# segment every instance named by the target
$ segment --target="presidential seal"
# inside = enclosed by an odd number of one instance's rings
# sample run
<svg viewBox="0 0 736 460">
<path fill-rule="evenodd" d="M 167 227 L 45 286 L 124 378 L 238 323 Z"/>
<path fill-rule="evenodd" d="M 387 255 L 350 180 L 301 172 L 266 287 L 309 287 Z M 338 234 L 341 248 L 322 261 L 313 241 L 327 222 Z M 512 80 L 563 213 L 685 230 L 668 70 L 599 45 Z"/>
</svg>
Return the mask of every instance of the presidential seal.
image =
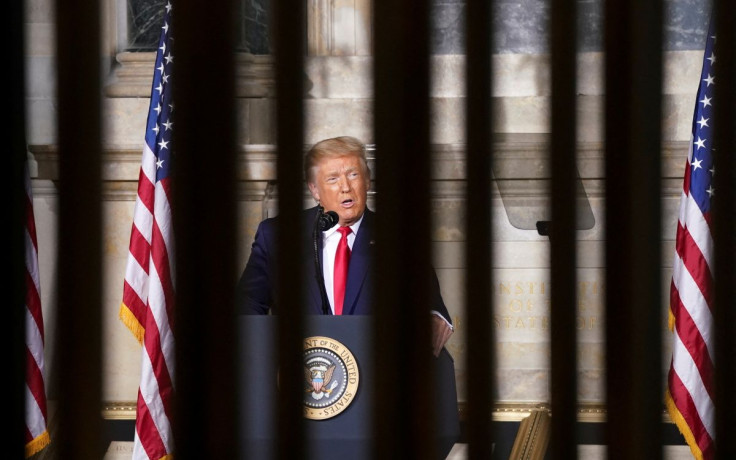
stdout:
<svg viewBox="0 0 736 460">
<path fill-rule="evenodd" d="M 323 420 L 331 418 L 343 412 L 352 402 L 356 394 L 359 383 L 359 370 L 353 354 L 342 343 L 327 337 L 316 336 L 304 339 L 304 372 L 305 376 L 304 397 L 304 414 L 307 419 L 318 420 Z"/>
</svg>

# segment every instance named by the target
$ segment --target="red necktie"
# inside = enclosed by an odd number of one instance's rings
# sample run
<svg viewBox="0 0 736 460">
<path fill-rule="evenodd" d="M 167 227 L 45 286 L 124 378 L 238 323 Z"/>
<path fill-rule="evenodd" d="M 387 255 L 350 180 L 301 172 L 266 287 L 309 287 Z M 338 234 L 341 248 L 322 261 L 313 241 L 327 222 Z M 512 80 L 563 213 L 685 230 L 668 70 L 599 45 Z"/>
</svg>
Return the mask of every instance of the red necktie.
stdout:
<svg viewBox="0 0 736 460">
<path fill-rule="evenodd" d="M 350 227 L 339 227 L 337 231 L 341 233 L 341 238 L 338 244 L 334 264 L 334 315 L 342 315 L 350 255 L 351 252 L 347 240 L 347 236 L 351 231 Z"/>
</svg>

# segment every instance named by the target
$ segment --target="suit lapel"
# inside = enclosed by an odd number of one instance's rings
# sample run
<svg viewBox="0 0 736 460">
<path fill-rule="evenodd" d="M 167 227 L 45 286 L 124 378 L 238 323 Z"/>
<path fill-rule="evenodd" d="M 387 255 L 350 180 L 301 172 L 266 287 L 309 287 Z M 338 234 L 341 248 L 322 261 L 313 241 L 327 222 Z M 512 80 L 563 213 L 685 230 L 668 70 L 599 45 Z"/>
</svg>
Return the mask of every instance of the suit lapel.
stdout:
<svg viewBox="0 0 736 460">
<path fill-rule="evenodd" d="M 366 278 L 372 263 L 372 249 L 374 239 L 373 230 L 373 214 L 370 210 L 366 209 L 352 249 L 349 266 L 343 313 L 350 315 L 354 313 L 357 297 Z"/>
</svg>

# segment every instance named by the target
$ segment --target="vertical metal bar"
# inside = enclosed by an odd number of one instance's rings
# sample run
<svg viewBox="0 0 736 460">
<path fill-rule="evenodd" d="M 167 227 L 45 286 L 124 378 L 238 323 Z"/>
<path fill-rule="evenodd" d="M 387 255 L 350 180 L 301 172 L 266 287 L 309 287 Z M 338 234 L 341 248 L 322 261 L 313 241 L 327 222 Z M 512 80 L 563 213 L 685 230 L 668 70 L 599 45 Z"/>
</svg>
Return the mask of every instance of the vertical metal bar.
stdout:
<svg viewBox="0 0 736 460">
<path fill-rule="evenodd" d="M 551 213 L 552 219 L 550 231 L 551 255 L 551 389 L 551 457 L 558 460 L 572 460 L 577 459 L 576 430 L 570 428 L 576 426 L 577 403 L 577 335 L 575 319 L 577 307 L 576 296 L 576 199 L 575 195 L 576 173 L 576 68 L 577 10 L 575 0 L 551 0 L 550 44 L 552 61 L 551 98 L 552 107 L 550 157 L 552 175 L 551 188 Z"/>
<path fill-rule="evenodd" d="M 172 138 L 174 171 L 172 177 L 174 230 L 176 245 L 176 416 L 174 427 L 176 456 L 183 459 L 236 458 L 238 445 L 237 395 L 235 357 L 237 339 L 234 328 L 235 242 L 234 192 L 235 188 L 234 31 L 234 3 L 230 1 L 209 2 L 205 0 L 178 3 L 174 6 L 172 32 L 175 62 L 172 92 L 175 108 L 175 123 Z"/>
<path fill-rule="evenodd" d="M 661 272 L 660 189 L 662 37 L 662 1 L 641 2 L 637 0 L 619 1 L 608 0 L 605 7 L 606 95 L 605 113 L 606 151 L 605 171 L 606 175 L 606 280 L 607 432 L 607 458 L 646 459 L 661 459 L 662 379 L 661 352 Z"/>
<path fill-rule="evenodd" d="M 8 397 L 8 417 L 12 420 L 23 420 L 25 416 L 24 401 L 26 392 L 25 373 L 25 319 L 26 315 L 25 300 L 25 247 L 26 197 L 24 185 L 24 167 L 26 159 L 25 116 L 24 28 L 25 24 L 24 5 L 23 0 L 14 0 L 9 3 L 2 29 L 4 38 L 2 42 L 9 62 L 9 75 L 6 112 L 10 117 L 8 122 L 2 124 L 3 138 L 7 140 L 10 151 L 7 165 L 4 169 L 3 187 L 9 199 L 10 226 L 8 247 L 10 252 L 8 263 L 10 273 L 3 279 L 4 291 L 8 293 L 9 312 L 8 319 L 10 326 L 2 340 L 7 359 L 5 366 L 10 378 Z M 25 441 L 23 423 L 13 423 L 11 428 L 3 435 L 4 443 L 8 448 L 7 455 L 12 458 L 23 458 Z"/>
<path fill-rule="evenodd" d="M 301 235 L 303 199 L 302 162 L 304 143 L 304 123 L 303 82 L 306 28 L 305 1 L 295 2 L 281 0 L 274 2 L 276 64 L 277 120 L 277 146 L 278 150 L 277 169 L 279 196 L 278 204 L 279 222 L 277 242 L 279 250 L 278 269 L 279 302 L 278 329 L 279 382 L 280 388 L 278 404 L 278 458 L 284 460 L 304 458 L 306 454 L 301 392 L 303 378 L 302 361 L 304 329 L 303 287 L 301 265 L 293 263 L 293 255 L 303 253 L 309 249 L 302 245 L 302 238 L 294 238 L 293 235 Z"/>
<path fill-rule="evenodd" d="M 466 221 L 465 225 L 467 237 L 465 251 L 467 270 L 465 285 L 466 289 L 466 349 L 473 352 L 466 354 L 467 415 L 466 422 L 470 460 L 491 459 L 494 436 L 491 416 L 493 407 L 495 356 L 495 332 L 492 326 L 493 305 L 490 288 L 493 284 L 492 263 L 493 258 L 492 243 L 491 182 L 492 148 L 492 72 L 493 2 L 484 0 L 467 0 L 467 43 L 466 56 L 467 78 L 466 116 L 467 124 L 467 166 Z"/>
<path fill-rule="evenodd" d="M 410 0 L 401 2 L 375 0 L 375 59 L 374 63 L 377 213 L 377 284 L 380 288 L 376 294 L 376 339 L 377 379 L 375 392 L 382 400 L 375 418 L 376 456 L 381 459 L 398 458 L 433 458 L 430 434 L 433 426 L 431 396 L 431 365 L 429 316 L 427 311 L 429 274 L 417 267 L 430 267 L 429 156 L 429 2 L 425 0 Z"/>
<path fill-rule="evenodd" d="M 101 175 L 100 32 L 100 9 L 97 0 L 56 1 L 57 39 L 57 57 L 59 180 L 58 256 L 59 266 L 57 284 L 58 292 L 54 376 L 58 400 L 55 444 L 59 458 L 99 459 L 107 446 L 102 446 L 100 417 L 101 379 L 101 181 Z"/>
<path fill-rule="evenodd" d="M 736 309 L 733 304 L 736 297 L 736 274 L 734 266 L 736 255 L 736 226 L 734 222 L 736 215 L 736 160 L 734 156 L 736 144 L 735 126 L 736 94 L 733 83 L 736 78 L 736 33 L 733 28 L 736 23 L 736 13 L 731 2 L 716 0 L 713 5 L 717 39 L 715 44 L 718 70 L 714 100 L 714 128 L 715 134 L 714 165 L 716 173 L 714 177 L 713 225 L 715 267 L 714 296 L 715 300 L 714 319 L 716 351 L 715 356 L 716 376 L 715 380 L 716 426 L 715 446 L 716 458 L 720 460 L 736 458 L 736 421 L 733 416 L 736 411 L 736 396 L 733 391 L 733 383 L 736 379 L 736 335 L 733 328 L 736 323 Z"/>
</svg>

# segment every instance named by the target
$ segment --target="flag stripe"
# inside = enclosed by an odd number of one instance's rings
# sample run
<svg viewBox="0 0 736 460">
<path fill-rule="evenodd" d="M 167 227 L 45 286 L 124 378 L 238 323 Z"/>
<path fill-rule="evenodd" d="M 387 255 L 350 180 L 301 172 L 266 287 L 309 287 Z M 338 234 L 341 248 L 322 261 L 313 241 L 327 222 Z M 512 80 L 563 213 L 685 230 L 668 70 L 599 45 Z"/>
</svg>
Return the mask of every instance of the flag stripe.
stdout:
<svg viewBox="0 0 736 460">
<path fill-rule="evenodd" d="M 26 292 L 27 313 L 31 316 L 27 320 L 26 330 L 31 326 L 27 323 L 32 321 L 34 330 L 38 330 L 40 334 L 34 335 L 33 340 L 29 340 L 30 343 L 38 343 L 37 349 L 43 354 L 44 336 L 44 328 L 42 315 L 41 302 L 38 284 L 30 270 L 27 270 L 25 274 L 25 282 L 27 287 Z"/>
<path fill-rule="evenodd" d="M 150 256 L 150 250 L 151 246 L 150 237 L 146 238 L 140 233 L 140 229 L 136 226 L 131 231 L 130 254 L 138 263 L 138 265 L 131 265 L 131 275 L 137 276 L 136 272 L 143 272 L 139 275 L 145 278 L 148 272 L 148 263 Z M 145 291 L 145 286 L 137 283 L 133 284 L 139 287 L 136 291 L 141 293 L 140 298 Z"/>
<path fill-rule="evenodd" d="M 693 443 L 690 448 L 695 447 L 693 453 L 697 458 L 699 453 L 701 458 L 709 458 L 708 452 L 712 451 L 713 440 L 707 431 L 698 412 L 693 399 L 688 390 L 675 371 L 670 370 L 668 384 L 672 400 L 678 400 L 677 410 L 679 415 L 685 422 L 688 429 L 688 437 L 692 437 Z"/>
<path fill-rule="evenodd" d="M 171 270 L 173 266 L 172 255 L 168 248 L 174 245 L 168 241 L 167 235 L 171 230 L 170 225 L 157 219 L 155 222 L 153 236 L 155 242 L 152 246 L 152 258 L 156 270 L 159 275 L 159 281 L 163 287 L 160 293 L 164 297 L 161 301 L 163 306 L 167 308 L 167 316 L 173 319 L 174 293 L 174 282 Z M 161 228 L 159 225 L 160 221 L 162 224 Z"/>
<path fill-rule="evenodd" d="M 148 353 L 149 360 L 154 373 L 157 377 L 156 385 L 162 387 L 164 392 L 173 387 L 172 382 L 171 373 L 174 369 L 174 351 L 173 347 L 168 345 L 173 344 L 173 335 L 169 325 L 169 319 L 165 308 L 156 308 L 149 317 L 146 327 L 145 347 Z M 157 272 L 153 272 L 152 277 L 154 282 L 152 282 L 152 298 L 159 300 L 163 300 L 162 287 L 158 281 Z M 163 406 L 165 414 L 170 414 L 171 412 L 168 405 L 168 401 L 165 401 Z"/>
<path fill-rule="evenodd" d="M 688 230 L 678 224 L 676 247 L 677 254 L 680 258 L 687 271 L 698 285 L 698 287 L 707 305 L 712 305 L 711 290 L 713 283 L 711 272 L 707 262 L 704 257 L 699 256 L 702 252 Z"/>
<path fill-rule="evenodd" d="M 699 416 L 706 431 L 714 438 L 715 430 L 713 418 L 713 403 L 705 387 L 700 374 L 694 361 L 691 355 L 679 339 L 679 335 L 675 333 L 675 349 L 679 351 L 673 355 L 672 368 L 682 383 L 688 394 L 692 399 L 695 410 Z M 677 393 L 673 392 L 673 396 Z"/>
<path fill-rule="evenodd" d="M 168 388 L 172 388 L 167 374 L 163 377 L 155 371 L 163 366 L 154 364 L 150 359 L 152 354 L 147 352 L 144 356 L 144 363 L 139 396 L 140 409 L 144 410 L 143 415 L 147 414 L 152 417 L 149 424 L 145 417 L 141 420 L 137 420 L 136 430 L 143 441 L 153 435 L 152 439 L 158 439 L 170 451 L 171 440 L 170 427 L 171 402 L 170 393 L 158 384 Z M 154 353 L 155 360 L 159 361 L 159 353 Z M 155 435 L 149 432 L 153 427 L 156 431 Z"/>
<path fill-rule="evenodd" d="M 31 244 L 27 248 L 26 254 L 31 253 L 36 255 L 38 250 L 36 227 L 35 222 L 35 218 L 29 218 L 26 219 L 26 232 L 29 238 L 30 239 L 26 242 Z M 30 184 L 29 185 L 30 177 L 26 183 L 26 201 L 25 205 L 27 210 L 31 212 L 33 211 L 33 205 L 31 193 Z M 31 264 L 31 266 L 26 265 L 30 269 L 34 269 L 33 273 L 35 281 L 38 281 L 37 270 L 37 264 Z M 36 283 L 37 287 L 38 283 Z"/>
<path fill-rule="evenodd" d="M 677 335 L 684 346 L 684 350 L 688 352 L 691 358 L 697 367 L 705 388 L 712 400 L 714 396 L 713 379 L 713 363 L 702 335 L 687 311 L 680 302 L 678 309 L 678 320 L 675 326 Z M 674 305 L 679 299 L 676 290 L 672 295 L 672 301 Z"/>
<path fill-rule="evenodd" d="M 41 311 L 35 312 L 29 308 L 26 311 L 25 332 L 26 336 L 27 348 L 33 361 L 32 365 L 39 368 L 43 366 L 38 364 L 44 362 L 44 336 L 42 318 L 39 317 Z M 30 381 L 29 381 L 29 385 L 39 383 Z M 26 276 L 27 280 L 30 277 Z"/>
<path fill-rule="evenodd" d="M 673 266 L 673 280 L 682 309 L 674 312 L 677 321 L 682 321 L 685 319 L 680 315 L 680 311 L 686 311 L 690 318 L 692 323 L 703 338 L 706 345 L 709 356 L 713 358 L 715 350 L 712 335 L 712 328 L 713 318 L 709 306 L 700 291 L 695 280 L 690 275 L 688 271 L 684 269 L 680 261 L 677 257 Z M 675 303 L 671 298 L 671 304 Z"/>
<path fill-rule="evenodd" d="M 160 458 L 166 455 L 167 450 L 159 434 L 159 429 L 155 426 L 153 418 L 148 410 L 148 405 L 143 401 L 141 393 L 139 391 L 138 402 L 138 408 L 134 448 L 134 453 L 133 458 Z M 143 434 L 143 438 L 139 437 L 139 433 Z"/>
<path fill-rule="evenodd" d="M 25 457 L 28 458 L 34 455 L 50 444 L 50 437 L 46 427 L 45 405 L 42 407 L 38 405 L 39 400 L 37 400 L 27 387 L 26 390 L 26 420 L 32 423 L 26 423 L 25 432 Z M 42 399 L 45 401 L 45 395 Z"/>
<path fill-rule="evenodd" d="M 144 197 L 139 194 L 136 202 L 133 226 L 138 232 L 137 238 L 142 238 L 141 244 L 145 243 L 150 245 L 151 239 L 150 230 L 153 218 L 153 210 L 148 208 L 153 206 L 153 202 L 155 198 L 155 193 L 152 193 L 150 197 Z"/>
<path fill-rule="evenodd" d="M 37 411 L 39 415 L 46 414 L 47 410 L 44 390 L 42 370 L 39 366 L 39 361 L 33 356 L 33 352 L 26 346 L 26 358 L 27 362 L 26 375 L 28 382 L 27 389 L 32 397 L 32 401 L 34 402 L 28 410 Z M 42 427 L 38 424 L 30 430 L 35 436 L 45 430 L 45 423 Z M 38 417 L 39 422 L 46 418 L 45 416 Z"/>
<path fill-rule="evenodd" d="M 684 216 L 680 220 L 679 224 L 688 231 L 695 244 L 699 250 L 699 254 L 704 260 L 709 267 L 712 266 L 711 258 L 713 242 L 710 230 L 710 225 L 707 218 L 707 214 L 701 213 L 699 208 L 690 195 L 682 196 L 685 204 L 683 212 Z"/>
<path fill-rule="evenodd" d="M 127 308 L 134 317 L 134 320 L 142 329 L 145 322 L 145 318 L 147 314 L 147 306 L 127 279 L 124 283 L 123 303 L 122 307 Z M 148 276 L 146 273 L 145 281 L 148 282 Z M 142 334 L 139 341 L 142 342 Z"/>
<path fill-rule="evenodd" d="M 149 212 L 150 215 L 153 211 L 148 205 L 153 202 L 155 175 L 155 156 L 148 145 L 144 145 L 142 160 L 142 164 L 139 172 L 138 195 L 140 200 Z M 135 225 L 142 227 L 146 227 L 146 223 L 144 222 L 137 221 Z"/>
</svg>

